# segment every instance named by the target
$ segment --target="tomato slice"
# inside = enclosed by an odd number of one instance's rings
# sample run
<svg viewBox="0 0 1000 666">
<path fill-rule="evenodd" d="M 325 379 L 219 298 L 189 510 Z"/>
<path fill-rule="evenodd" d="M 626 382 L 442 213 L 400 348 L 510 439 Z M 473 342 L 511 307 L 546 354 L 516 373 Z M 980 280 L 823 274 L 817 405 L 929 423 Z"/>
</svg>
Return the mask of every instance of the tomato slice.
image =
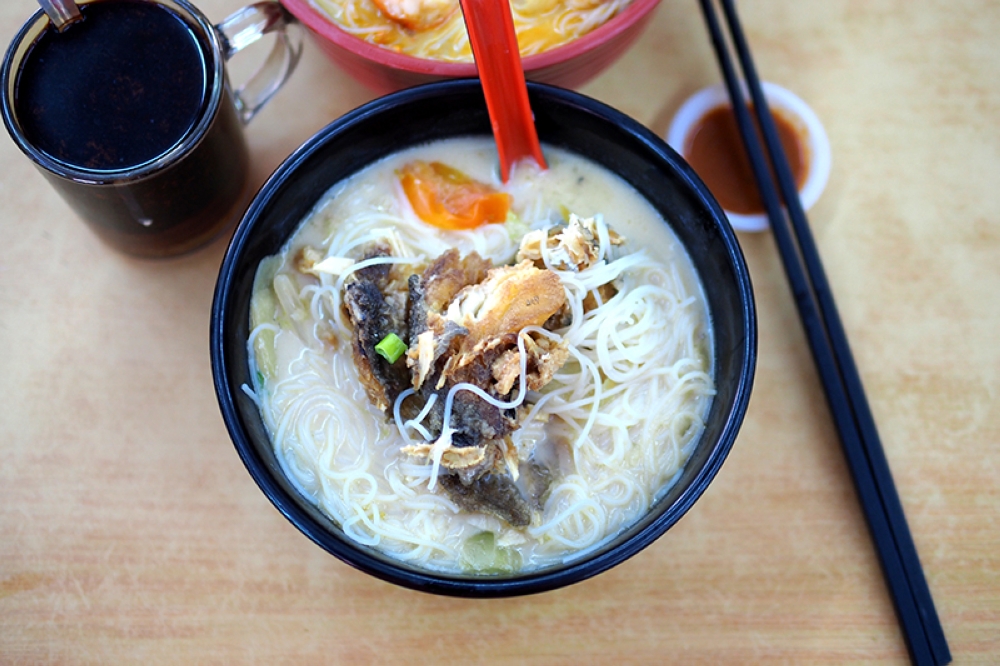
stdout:
<svg viewBox="0 0 1000 666">
<path fill-rule="evenodd" d="M 439 162 L 416 161 L 407 164 L 398 172 L 403 189 L 415 212 L 423 221 L 442 229 L 451 230 L 472 229 L 487 223 L 503 223 L 506 219 L 511 203 L 511 195 L 499 191 L 487 184 L 475 180 L 458 170 Z"/>
</svg>

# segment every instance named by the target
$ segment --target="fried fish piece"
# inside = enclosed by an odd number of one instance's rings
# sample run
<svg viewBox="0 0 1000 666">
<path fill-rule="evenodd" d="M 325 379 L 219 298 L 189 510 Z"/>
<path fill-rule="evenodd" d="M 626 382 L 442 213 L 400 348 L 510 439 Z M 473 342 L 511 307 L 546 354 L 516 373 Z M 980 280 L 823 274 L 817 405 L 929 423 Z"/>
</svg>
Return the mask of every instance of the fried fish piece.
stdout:
<svg viewBox="0 0 1000 666">
<path fill-rule="evenodd" d="M 517 265 L 491 268 L 474 253 L 462 260 L 451 250 L 438 259 L 422 275 L 410 277 L 410 348 L 407 361 L 414 372 L 414 386 L 426 402 L 435 393 L 439 397 L 429 414 L 427 423 L 436 434 L 442 431 L 447 396 L 453 386 L 469 383 L 495 398 L 504 399 L 520 373 L 520 361 L 515 365 L 508 352 L 517 354 L 519 334 L 524 327 L 541 325 L 565 303 L 565 292 L 557 275 L 526 261 Z M 471 446 L 481 446 L 485 441 L 504 437 L 516 427 L 513 410 L 505 410 L 470 391 L 459 391 L 453 395 L 450 425 Z M 537 389 L 565 360 L 565 354 L 531 340 L 524 343 L 534 354 L 527 364 L 535 374 L 530 383 Z"/>
<path fill-rule="evenodd" d="M 574 214 L 570 214 L 568 223 L 564 226 L 530 232 L 523 237 L 517 256 L 517 260 L 529 260 L 544 268 L 543 246 L 549 262 L 554 269 L 578 272 L 595 265 L 600 259 L 600 238 L 596 218 L 581 218 Z M 612 283 L 605 283 L 586 295 L 583 301 L 584 312 L 589 312 L 616 295 L 618 290 Z M 545 324 L 547 329 L 554 330 L 567 326 L 572 322 L 569 307 L 564 307 Z M 611 229 L 607 227 L 608 243 L 613 246 L 621 245 L 626 239 Z"/>
<path fill-rule="evenodd" d="M 597 263 L 600 259 L 600 241 L 597 221 L 594 217 L 582 218 L 574 214 L 570 214 L 568 223 L 564 226 L 532 231 L 523 237 L 516 257 L 517 261 L 530 260 L 540 267 L 545 267 L 543 256 L 543 247 L 553 268 L 561 270 L 581 271 Z M 607 227 L 609 245 L 621 245 L 625 238 Z"/>
<path fill-rule="evenodd" d="M 517 333 L 526 326 L 540 326 L 562 306 L 566 299 L 565 291 L 558 276 L 551 271 L 537 267 L 529 259 L 512 266 L 505 266 L 491 269 L 485 279 L 477 284 L 466 287 L 456 294 L 448 306 L 446 317 L 469 330 L 469 336 L 463 340 L 463 350 L 468 351 L 482 341 L 511 333 Z"/>
<path fill-rule="evenodd" d="M 493 263 L 473 252 L 463 258 L 456 249 L 451 249 L 442 254 L 421 273 L 410 276 L 408 283 L 409 307 L 408 323 L 409 347 L 407 364 L 413 369 L 413 388 L 419 390 L 439 359 L 449 351 L 452 342 L 458 335 L 468 335 L 468 330 L 442 316 L 449 303 L 463 288 L 482 282 Z"/>
<path fill-rule="evenodd" d="M 564 341 L 556 342 L 543 336 L 536 338 L 524 334 L 526 379 L 527 390 L 538 390 L 550 382 L 553 376 L 564 364 L 569 356 L 568 344 Z M 518 349 L 510 349 L 502 354 L 491 366 L 491 372 L 496 382 L 495 389 L 498 394 L 505 395 L 509 393 L 520 376 L 520 353 Z"/>
<path fill-rule="evenodd" d="M 374 349 L 390 333 L 405 335 L 406 319 L 406 293 L 402 289 L 400 280 L 393 278 L 391 265 L 384 263 L 366 267 L 355 272 L 346 283 L 343 302 L 346 313 L 352 325 L 352 351 L 361 382 L 373 404 L 384 412 L 388 412 L 398 395 L 410 385 L 410 374 L 403 357 L 391 363 Z M 364 251 L 361 260 L 392 255 L 386 244 L 373 244 Z"/>
<path fill-rule="evenodd" d="M 439 480 L 451 499 L 461 508 L 467 511 L 492 515 L 516 527 L 523 527 L 530 524 L 532 515 L 531 506 L 509 476 L 491 473 L 480 477 L 469 484 L 465 484 L 457 477 L 453 475 L 442 476 Z"/>
<path fill-rule="evenodd" d="M 526 387 L 533 391 L 547 384 L 569 356 L 566 343 L 523 332 L 524 327 L 541 326 L 565 305 L 566 294 L 558 275 L 527 260 L 512 266 L 497 267 L 474 252 L 462 258 L 457 250 L 449 250 L 407 280 L 406 318 L 402 324 L 409 346 L 405 359 L 406 374 L 398 372 L 400 361 L 387 367 L 384 359 L 373 357 L 374 346 L 394 325 L 399 332 L 398 311 L 384 294 L 392 279 L 383 267 L 369 267 L 348 284 L 344 299 L 356 329 L 356 361 L 367 391 L 379 408 L 387 412 L 407 384 L 418 392 L 403 410 L 411 413 L 435 398 L 422 423 L 437 441 L 404 446 L 402 453 L 429 461 L 437 455 L 441 487 L 461 508 L 493 515 L 516 526 L 529 524 L 532 510 L 528 499 L 515 484 L 518 477 L 518 458 L 509 436 L 517 427 L 517 411 L 491 402 L 507 400 L 521 374 L 522 362 L 518 341 L 522 338 Z M 474 390 L 451 390 L 459 384 L 470 384 L 491 398 L 487 400 Z M 448 424 L 444 423 L 447 405 L 451 405 Z"/>
</svg>

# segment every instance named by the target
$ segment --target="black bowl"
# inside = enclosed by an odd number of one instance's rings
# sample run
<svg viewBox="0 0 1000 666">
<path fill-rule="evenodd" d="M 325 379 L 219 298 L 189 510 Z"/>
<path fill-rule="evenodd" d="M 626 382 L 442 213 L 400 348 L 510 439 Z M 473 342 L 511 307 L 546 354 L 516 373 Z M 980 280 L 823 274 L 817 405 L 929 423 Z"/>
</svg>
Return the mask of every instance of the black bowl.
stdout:
<svg viewBox="0 0 1000 666">
<path fill-rule="evenodd" d="M 411 88 L 373 101 L 329 124 L 292 154 L 262 187 L 236 230 L 221 267 L 211 317 L 211 356 L 215 385 L 223 417 L 238 452 L 252 477 L 278 510 L 310 539 L 341 560 L 378 578 L 422 591 L 468 597 L 496 597 L 541 592 L 589 578 L 631 557 L 659 537 L 690 508 L 718 472 L 736 437 L 749 400 L 756 359 L 756 323 L 751 283 L 738 242 L 719 205 L 684 160 L 644 126 L 601 103 L 577 93 L 539 84 L 529 84 L 531 103 L 541 141 L 579 153 L 618 174 L 645 196 L 665 217 L 687 249 L 705 289 L 714 330 L 717 391 L 700 440 L 675 485 L 638 521 L 591 554 L 561 566 L 507 577 L 439 573 L 409 565 L 347 539 L 336 524 L 296 491 L 281 469 L 256 406 L 240 388 L 251 383 L 247 344 L 252 283 L 259 262 L 280 249 L 323 193 L 334 184 L 375 161 L 402 148 L 445 137 L 491 134 L 491 127 L 479 80 L 455 80 Z"/>
</svg>

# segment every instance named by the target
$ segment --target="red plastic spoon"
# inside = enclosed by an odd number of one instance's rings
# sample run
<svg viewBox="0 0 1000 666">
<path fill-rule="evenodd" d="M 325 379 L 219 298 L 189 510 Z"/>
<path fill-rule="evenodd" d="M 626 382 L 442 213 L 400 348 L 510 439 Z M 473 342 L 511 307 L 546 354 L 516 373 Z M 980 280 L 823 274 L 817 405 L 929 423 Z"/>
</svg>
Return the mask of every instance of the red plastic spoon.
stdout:
<svg viewBox="0 0 1000 666">
<path fill-rule="evenodd" d="M 522 159 L 531 157 L 543 170 L 546 166 L 539 142 L 530 105 L 510 7 L 508 0 L 460 0 L 476 64 L 484 91 L 493 132 L 498 148 L 502 182 L 507 183 L 512 166 Z"/>
</svg>

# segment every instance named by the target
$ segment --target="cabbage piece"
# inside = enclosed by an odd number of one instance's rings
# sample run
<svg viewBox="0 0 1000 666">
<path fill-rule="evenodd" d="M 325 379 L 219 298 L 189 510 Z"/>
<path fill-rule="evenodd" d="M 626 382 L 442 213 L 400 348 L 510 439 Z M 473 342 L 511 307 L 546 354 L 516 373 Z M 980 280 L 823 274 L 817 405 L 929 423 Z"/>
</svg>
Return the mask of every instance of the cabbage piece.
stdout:
<svg viewBox="0 0 1000 666">
<path fill-rule="evenodd" d="M 511 548 L 498 546 L 494 532 L 483 531 L 467 539 L 463 545 L 460 558 L 463 566 L 469 572 L 488 574 L 499 574 L 512 573 L 518 571 L 522 565 L 521 553 Z"/>
<path fill-rule="evenodd" d="M 273 378 L 276 372 L 277 362 L 277 356 L 275 342 L 276 332 L 268 328 L 259 332 L 254 339 L 254 350 L 257 369 L 264 378 Z M 268 289 L 257 294 L 252 300 L 251 313 L 251 327 L 255 328 L 262 323 L 273 323 L 276 304 L 275 299 L 271 291 Z"/>
</svg>

